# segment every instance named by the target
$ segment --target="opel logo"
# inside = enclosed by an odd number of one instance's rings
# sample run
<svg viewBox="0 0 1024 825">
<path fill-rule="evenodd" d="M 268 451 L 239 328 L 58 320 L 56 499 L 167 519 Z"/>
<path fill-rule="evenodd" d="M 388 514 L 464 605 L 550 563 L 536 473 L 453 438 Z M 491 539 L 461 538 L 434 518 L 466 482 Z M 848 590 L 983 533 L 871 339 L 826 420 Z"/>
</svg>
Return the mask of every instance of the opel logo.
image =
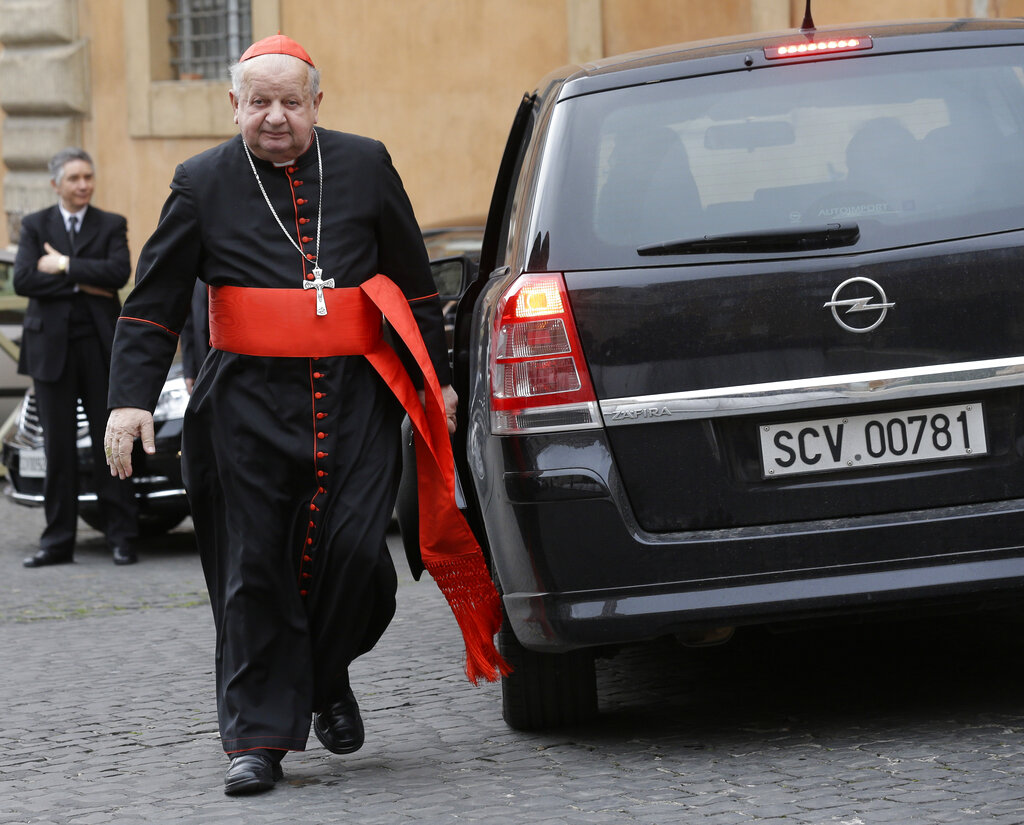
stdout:
<svg viewBox="0 0 1024 825">
<path fill-rule="evenodd" d="M 896 305 L 892 302 L 888 302 L 884 291 L 880 285 L 871 279 L 863 277 L 853 277 L 842 282 L 835 290 L 830 301 L 824 304 L 822 308 L 830 308 L 836 321 L 843 329 L 855 333 L 867 333 L 881 325 L 889 309 Z M 854 313 L 870 313 L 862 318 L 866 325 L 856 326 L 843 318 Z M 840 317 L 841 307 L 845 309 Z"/>
</svg>

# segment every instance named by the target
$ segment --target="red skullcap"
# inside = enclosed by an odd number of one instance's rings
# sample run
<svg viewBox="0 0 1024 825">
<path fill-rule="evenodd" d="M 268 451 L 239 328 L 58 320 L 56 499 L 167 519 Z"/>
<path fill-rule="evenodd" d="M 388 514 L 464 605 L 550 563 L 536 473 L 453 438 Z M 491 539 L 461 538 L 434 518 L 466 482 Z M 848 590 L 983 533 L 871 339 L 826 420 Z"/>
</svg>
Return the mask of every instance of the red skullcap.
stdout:
<svg viewBox="0 0 1024 825">
<path fill-rule="evenodd" d="M 269 54 L 281 54 L 293 56 L 305 62 L 315 69 L 315 64 L 302 46 L 292 39 L 279 33 L 262 39 L 252 44 L 240 57 L 239 62 L 243 62 L 257 56 Z"/>
</svg>

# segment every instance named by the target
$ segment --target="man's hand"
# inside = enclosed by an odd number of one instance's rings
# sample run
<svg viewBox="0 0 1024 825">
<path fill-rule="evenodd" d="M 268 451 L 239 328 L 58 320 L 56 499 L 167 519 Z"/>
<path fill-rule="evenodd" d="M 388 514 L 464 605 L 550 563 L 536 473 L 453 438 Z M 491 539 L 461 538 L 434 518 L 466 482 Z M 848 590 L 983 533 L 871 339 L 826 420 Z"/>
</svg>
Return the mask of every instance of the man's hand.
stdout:
<svg viewBox="0 0 1024 825">
<path fill-rule="evenodd" d="M 456 414 L 458 403 L 458 395 L 450 385 L 445 385 L 441 390 L 444 403 L 447 420 L 447 425 L 449 434 L 455 434 L 457 422 Z"/>
<path fill-rule="evenodd" d="M 112 297 L 116 294 L 114 291 L 90 284 L 78 283 L 77 285 L 79 290 L 93 295 L 104 297 Z"/>
<path fill-rule="evenodd" d="M 141 437 L 143 449 L 149 455 L 155 454 L 155 432 L 152 414 L 146 410 L 135 408 L 117 408 L 112 410 L 109 416 L 104 437 L 104 450 L 111 475 L 124 479 L 132 475 L 131 453 L 135 437 Z"/>
<path fill-rule="evenodd" d="M 40 257 L 37 262 L 37 269 L 47 274 L 56 274 L 64 272 L 67 267 L 67 257 L 58 251 L 47 242 L 44 242 L 44 248 L 47 254 Z"/>
<path fill-rule="evenodd" d="M 458 402 L 458 395 L 450 385 L 445 385 L 441 390 L 447 421 L 447 426 L 449 434 L 454 434 L 457 426 L 456 414 Z M 425 390 L 419 390 L 418 394 L 421 404 L 425 405 Z"/>
</svg>

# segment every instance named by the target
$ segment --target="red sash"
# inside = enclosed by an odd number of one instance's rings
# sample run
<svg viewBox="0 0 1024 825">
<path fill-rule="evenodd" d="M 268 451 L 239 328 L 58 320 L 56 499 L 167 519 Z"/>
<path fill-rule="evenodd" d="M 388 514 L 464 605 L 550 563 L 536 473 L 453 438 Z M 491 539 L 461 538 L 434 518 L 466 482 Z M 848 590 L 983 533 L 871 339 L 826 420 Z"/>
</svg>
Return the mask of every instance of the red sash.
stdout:
<svg viewBox="0 0 1024 825">
<path fill-rule="evenodd" d="M 424 565 L 446 598 L 461 629 L 466 647 L 466 674 L 475 684 L 481 677 L 491 681 L 512 672 L 493 644 L 501 623 L 500 602 L 480 548 L 455 501 L 454 462 L 440 385 L 408 302 L 400 288 L 385 275 L 377 275 L 357 288 L 329 289 L 322 291 L 328 314 L 315 315 L 316 297 L 312 290 L 247 288 L 228 286 L 209 287 L 211 345 L 217 349 L 247 355 L 279 357 L 306 357 L 364 355 L 402 404 L 415 430 L 420 548 Z M 425 377 L 425 407 L 395 351 L 381 338 L 383 316 L 409 349 Z"/>
</svg>

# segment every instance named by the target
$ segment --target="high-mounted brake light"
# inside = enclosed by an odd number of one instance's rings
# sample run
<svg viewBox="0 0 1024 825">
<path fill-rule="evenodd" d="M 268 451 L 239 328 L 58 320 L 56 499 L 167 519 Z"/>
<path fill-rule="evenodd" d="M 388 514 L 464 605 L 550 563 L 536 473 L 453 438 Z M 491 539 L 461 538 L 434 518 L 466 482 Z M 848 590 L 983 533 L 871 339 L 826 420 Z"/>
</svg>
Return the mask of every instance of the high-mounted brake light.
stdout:
<svg viewBox="0 0 1024 825">
<path fill-rule="evenodd" d="M 860 36 L 856 37 L 836 38 L 824 40 L 813 40 L 805 39 L 798 42 L 784 44 L 777 46 L 765 47 L 764 51 L 766 59 L 784 59 L 806 57 L 832 53 L 866 50 L 873 48 L 873 42 L 869 36 Z"/>
<path fill-rule="evenodd" d="M 520 277 L 507 290 L 498 302 L 490 347 L 491 421 L 493 434 L 505 434 L 600 427 L 600 414 L 569 305 L 564 279 L 561 274 L 528 274 Z"/>
</svg>

